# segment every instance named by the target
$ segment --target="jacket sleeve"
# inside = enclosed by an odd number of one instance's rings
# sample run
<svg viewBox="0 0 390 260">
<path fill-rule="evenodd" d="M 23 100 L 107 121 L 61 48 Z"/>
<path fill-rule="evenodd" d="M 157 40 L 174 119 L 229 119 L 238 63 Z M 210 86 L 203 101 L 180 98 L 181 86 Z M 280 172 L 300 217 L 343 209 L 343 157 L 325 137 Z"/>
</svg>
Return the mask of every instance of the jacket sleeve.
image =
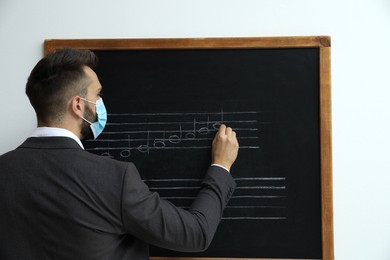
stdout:
<svg viewBox="0 0 390 260">
<path fill-rule="evenodd" d="M 230 173 L 223 169 L 217 166 L 210 166 L 201 185 L 201 189 L 188 211 L 177 207 L 168 201 L 160 198 L 157 192 L 151 192 L 147 186 L 141 179 L 137 170 L 133 164 L 129 164 L 124 180 L 122 195 L 122 221 L 126 231 L 130 234 L 150 244 L 164 248 L 179 251 L 188 252 L 205 251 L 211 242 L 222 216 L 224 208 L 232 195 L 236 185 Z"/>
</svg>

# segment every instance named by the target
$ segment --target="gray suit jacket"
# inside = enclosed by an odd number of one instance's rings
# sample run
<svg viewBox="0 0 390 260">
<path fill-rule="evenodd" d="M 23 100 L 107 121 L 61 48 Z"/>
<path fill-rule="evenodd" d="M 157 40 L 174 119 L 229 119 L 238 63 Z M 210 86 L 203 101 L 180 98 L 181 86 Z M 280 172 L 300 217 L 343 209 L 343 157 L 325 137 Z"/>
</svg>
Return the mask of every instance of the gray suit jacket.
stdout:
<svg viewBox="0 0 390 260">
<path fill-rule="evenodd" d="M 189 210 L 183 210 L 160 198 L 157 193 L 151 192 L 141 179 L 135 166 L 131 163 L 121 162 L 89 153 L 80 148 L 74 140 L 64 137 L 33 137 L 28 139 L 17 149 L 0 156 L 0 259 L 149 259 L 148 244 L 170 249 L 184 251 L 200 251 L 206 249 L 211 241 L 222 215 L 223 209 L 233 192 L 235 184 L 230 174 L 221 168 L 211 166 L 206 173 L 202 188 Z"/>
</svg>

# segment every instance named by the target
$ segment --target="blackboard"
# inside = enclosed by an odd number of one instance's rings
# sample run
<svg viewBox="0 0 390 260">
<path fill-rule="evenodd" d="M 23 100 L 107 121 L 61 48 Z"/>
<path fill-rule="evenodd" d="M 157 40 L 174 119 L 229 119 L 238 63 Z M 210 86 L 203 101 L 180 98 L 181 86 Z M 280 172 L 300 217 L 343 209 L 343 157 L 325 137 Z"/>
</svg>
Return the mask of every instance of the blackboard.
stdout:
<svg viewBox="0 0 390 260">
<path fill-rule="evenodd" d="M 142 177 L 151 189 L 180 207 L 187 208 L 198 191 L 201 179 L 210 163 L 210 151 L 212 139 L 221 122 L 236 130 L 240 145 L 239 156 L 231 171 L 238 186 L 224 213 L 222 221 L 209 249 L 201 253 L 181 253 L 151 247 L 151 255 L 161 257 L 188 257 L 333 259 L 333 236 L 331 168 L 330 101 L 330 37 L 278 37 L 272 38 L 190 39 L 82 40 L 49 40 L 45 42 L 45 52 L 64 46 L 93 49 L 99 58 L 99 65 L 95 70 L 103 86 L 103 98 L 109 114 L 108 124 L 98 140 L 83 143 L 87 150 L 97 154 L 135 163 Z"/>
</svg>

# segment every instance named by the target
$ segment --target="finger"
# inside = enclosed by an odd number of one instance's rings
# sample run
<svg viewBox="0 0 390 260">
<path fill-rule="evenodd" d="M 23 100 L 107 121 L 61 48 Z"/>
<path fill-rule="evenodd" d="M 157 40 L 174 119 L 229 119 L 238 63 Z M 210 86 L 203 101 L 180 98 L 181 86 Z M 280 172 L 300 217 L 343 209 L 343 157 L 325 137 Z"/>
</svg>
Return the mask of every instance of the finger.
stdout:
<svg viewBox="0 0 390 260">
<path fill-rule="evenodd" d="M 220 134 L 225 134 L 226 130 L 226 126 L 223 124 L 221 124 L 218 131 Z"/>
<path fill-rule="evenodd" d="M 234 141 L 237 145 L 238 146 L 239 146 L 238 141 L 236 134 L 235 130 L 234 132 L 233 130 L 233 137 Z"/>
<path fill-rule="evenodd" d="M 231 127 L 226 127 L 226 132 L 225 130 L 226 135 L 230 136 L 231 135 L 233 131 Z"/>
</svg>

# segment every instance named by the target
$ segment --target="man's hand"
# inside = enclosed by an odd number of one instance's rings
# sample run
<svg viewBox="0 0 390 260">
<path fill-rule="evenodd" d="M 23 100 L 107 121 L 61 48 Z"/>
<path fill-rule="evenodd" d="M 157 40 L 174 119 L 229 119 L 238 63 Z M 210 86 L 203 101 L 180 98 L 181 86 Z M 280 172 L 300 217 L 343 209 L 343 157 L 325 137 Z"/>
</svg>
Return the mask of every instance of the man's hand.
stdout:
<svg viewBox="0 0 390 260">
<path fill-rule="evenodd" d="M 212 146 L 212 163 L 221 165 L 230 171 L 230 169 L 237 157 L 239 145 L 236 137 L 236 133 L 231 128 L 226 126 L 222 124 L 219 129 L 213 141 Z"/>
</svg>

